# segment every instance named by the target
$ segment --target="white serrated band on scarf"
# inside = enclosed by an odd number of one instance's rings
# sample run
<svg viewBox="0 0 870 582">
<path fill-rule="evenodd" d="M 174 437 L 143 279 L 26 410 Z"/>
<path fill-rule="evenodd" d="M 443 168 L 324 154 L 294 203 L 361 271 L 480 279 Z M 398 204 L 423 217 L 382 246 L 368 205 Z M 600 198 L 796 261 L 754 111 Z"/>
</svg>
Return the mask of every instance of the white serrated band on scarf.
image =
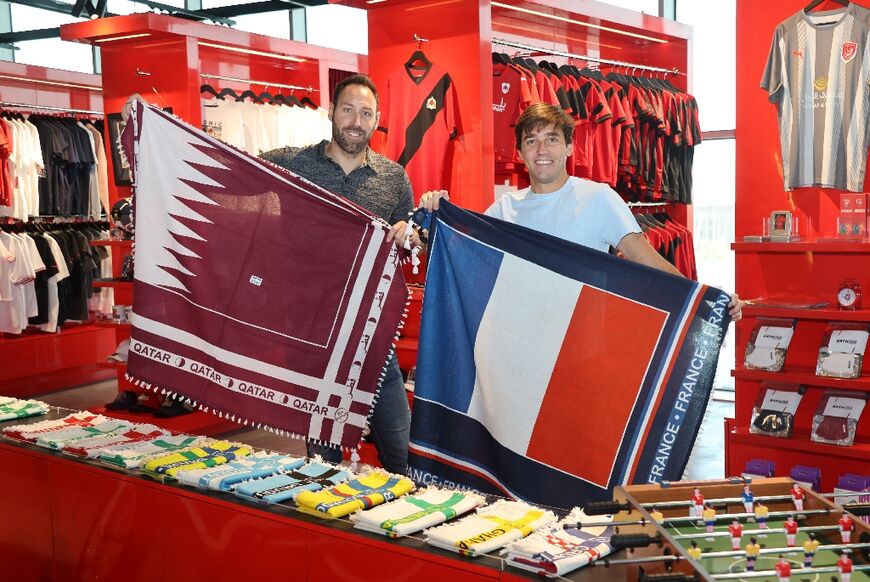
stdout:
<svg viewBox="0 0 870 582">
<path fill-rule="evenodd" d="M 330 407 L 325 403 L 321 405 L 304 398 L 296 396 L 292 397 L 276 390 L 264 388 L 252 383 L 214 371 L 211 367 L 190 358 L 186 358 L 163 349 L 156 348 L 136 339 L 131 339 L 130 348 L 133 352 L 142 357 L 190 373 L 224 389 L 239 393 L 281 406 L 308 412 L 316 419 L 322 414 L 334 419 L 339 412 L 338 407 Z M 365 416 L 344 410 L 347 415 L 346 424 L 363 427 L 365 423 Z M 340 385 L 340 389 L 347 390 L 346 386 Z M 203 376 L 205 370 L 212 372 Z"/>
<path fill-rule="evenodd" d="M 384 304 L 396 274 L 396 261 L 398 253 L 396 246 L 391 245 L 389 260 L 385 262 L 372 303 L 370 307 L 365 325 L 355 353 L 353 362 L 348 373 L 347 385 L 351 392 L 342 397 L 338 407 L 347 411 L 354 400 L 360 401 L 367 400 L 371 402 L 374 394 L 366 392 L 359 394 L 354 390 L 359 380 L 362 368 L 361 364 L 365 361 L 371 340 L 374 336 L 381 318 Z M 345 424 L 336 420 L 332 427 L 331 442 L 340 442 Z M 320 432 L 309 434 L 313 437 L 319 436 Z M 311 422 L 311 427 L 313 430 L 315 422 Z"/>
</svg>

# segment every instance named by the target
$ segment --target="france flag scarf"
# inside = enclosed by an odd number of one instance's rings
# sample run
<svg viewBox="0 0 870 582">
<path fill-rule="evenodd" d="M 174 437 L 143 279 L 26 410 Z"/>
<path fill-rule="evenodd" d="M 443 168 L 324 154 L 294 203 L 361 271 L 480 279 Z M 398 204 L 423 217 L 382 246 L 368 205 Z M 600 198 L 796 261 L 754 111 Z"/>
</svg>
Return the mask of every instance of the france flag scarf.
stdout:
<svg viewBox="0 0 870 582">
<path fill-rule="evenodd" d="M 467 211 L 445 203 L 432 224 L 411 430 L 410 476 L 423 484 L 465 487 L 558 507 L 571 507 L 592 500 L 608 499 L 614 485 L 679 479 L 683 472 L 710 395 L 723 333 L 728 324 L 728 293 L 519 226 Z"/>
</svg>

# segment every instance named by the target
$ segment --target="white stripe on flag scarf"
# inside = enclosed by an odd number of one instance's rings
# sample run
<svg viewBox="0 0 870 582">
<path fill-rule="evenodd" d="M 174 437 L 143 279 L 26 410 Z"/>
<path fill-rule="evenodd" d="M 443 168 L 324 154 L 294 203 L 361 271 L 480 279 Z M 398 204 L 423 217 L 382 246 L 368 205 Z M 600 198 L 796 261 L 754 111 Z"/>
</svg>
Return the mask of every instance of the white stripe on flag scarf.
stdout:
<svg viewBox="0 0 870 582">
<path fill-rule="evenodd" d="M 570 279 L 517 257 L 505 254 L 489 300 L 479 326 L 474 346 L 476 379 L 467 414 L 482 423 L 500 444 L 521 455 L 525 455 L 568 327 L 583 286 L 579 281 Z"/>
</svg>

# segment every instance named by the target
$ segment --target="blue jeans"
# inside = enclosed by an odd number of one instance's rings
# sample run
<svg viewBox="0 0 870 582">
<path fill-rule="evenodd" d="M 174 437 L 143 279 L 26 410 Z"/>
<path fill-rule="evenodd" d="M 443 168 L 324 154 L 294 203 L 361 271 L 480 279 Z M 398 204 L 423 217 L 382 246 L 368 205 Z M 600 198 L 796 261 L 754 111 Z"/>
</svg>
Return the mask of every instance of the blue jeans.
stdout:
<svg viewBox="0 0 870 582">
<path fill-rule="evenodd" d="M 410 427 L 410 412 L 403 379 L 395 354 L 391 359 L 370 419 L 373 440 L 378 452 L 378 459 L 387 471 L 398 474 L 405 474 L 407 469 L 407 461 Z M 339 447 L 318 445 L 308 441 L 307 445 L 308 455 L 319 454 L 325 461 L 338 464 L 343 459 Z"/>
</svg>

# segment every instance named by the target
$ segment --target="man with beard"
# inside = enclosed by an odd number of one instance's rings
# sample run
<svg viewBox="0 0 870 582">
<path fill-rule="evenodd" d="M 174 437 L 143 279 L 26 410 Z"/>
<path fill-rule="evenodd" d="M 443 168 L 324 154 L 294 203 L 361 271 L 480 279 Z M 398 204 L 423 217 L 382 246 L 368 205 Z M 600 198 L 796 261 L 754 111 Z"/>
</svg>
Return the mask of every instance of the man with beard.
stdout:
<svg viewBox="0 0 870 582">
<path fill-rule="evenodd" d="M 369 141 L 380 119 L 377 88 L 368 76 L 358 74 L 343 80 L 336 86 L 329 114 L 332 125 L 332 140 L 302 148 L 282 148 L 263 153 L 261 158 L 287 169 L 326 189 L 343 196 L 382 218 L 393 226 L 387 240 L 395 239 L 397 244 L 404 244 L 406 219 L 413 206 L 412 188 L 404 167 L 369 149 Z M 406 471 L 410 424 L 410 415 L 402 376 L 395 354 L 388 365 L 371 419 L 372 434 L 384 469 L 403 475 Z M 308 453 L 321 455 L 326 461 L 336 463 L 341 461 L 340 449 L 308 442 Z M 414 244 L 420 244 L 414 233 Z"/>
<path fill-rule="evenodd" d="M 343 80 L 336 86 L 329 113 L 332 124 L 332 140 L 301 148 L 286 147 L 263 153 L 261 158 L 284 168 L 332 192 L 341 195 L 387 221 L 392 227 L 386 238 L 401 246 L 405 244 L 406 219 L 413 206 L 412 188 L 404 167 L 369 149 L 370 139 L 379 122 L 378 97 L 377 88 L 368 76 L 357 74 Z M 382 465 L 390 472 L 404 474 L 406 470 L 410 427 L 410 414 L 402 374 L 394 354 L 388 365 L 370 421 L 374 440 Z M 341 449 L 308 442 L 308 455 L 318 454 L 327 462 L 338 463 L 342 460 Z M 144 100 L 138 95 L 132 95 L 123 109 L 122 115 L 126 120 L 135 99 Z M 416 233 L 412 233 L 412 244 L 420 244 Z"/>
</svg>

